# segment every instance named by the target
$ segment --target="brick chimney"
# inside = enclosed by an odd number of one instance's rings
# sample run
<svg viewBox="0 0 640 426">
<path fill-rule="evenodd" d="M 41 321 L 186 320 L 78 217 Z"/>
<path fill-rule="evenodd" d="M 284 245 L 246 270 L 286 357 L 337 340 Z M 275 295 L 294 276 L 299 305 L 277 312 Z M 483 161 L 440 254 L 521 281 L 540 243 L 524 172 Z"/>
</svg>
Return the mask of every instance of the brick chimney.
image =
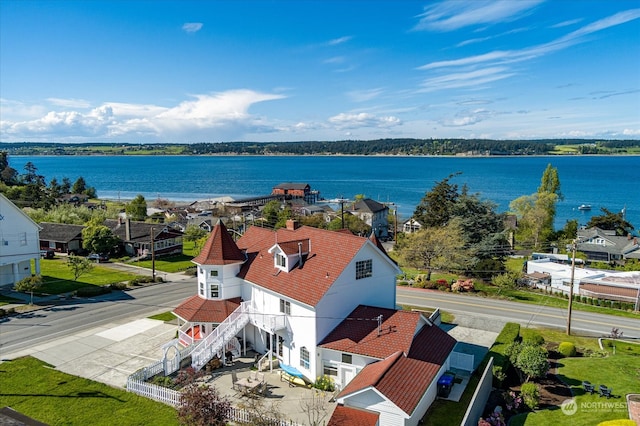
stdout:
<svg viewBox="0 0 640 426">
<path fill-rule="evenodd" d="M 298 227 L 299 229 L 299 222 L 296 220 L 292 219 L 288 219 L 286 222 L 286 229 L 289 230 L 296 230 Z"/>
</svg>

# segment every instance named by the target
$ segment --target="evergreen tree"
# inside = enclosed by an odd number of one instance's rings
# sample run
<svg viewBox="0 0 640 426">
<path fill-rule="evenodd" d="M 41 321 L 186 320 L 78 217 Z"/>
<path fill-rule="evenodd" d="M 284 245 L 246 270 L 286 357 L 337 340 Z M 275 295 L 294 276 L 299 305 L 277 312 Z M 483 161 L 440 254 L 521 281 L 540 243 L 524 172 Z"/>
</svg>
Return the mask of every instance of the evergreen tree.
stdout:
<svg viewBox="0 0 640 426">
<path fill-rule="evenodd" d="M 147 204 L 145 198 L 139 194 L 132 201 L 126 205 L 125 210 L 126 214 L 133 220 L 139 221 L 143 221 L 147 216 Z"/>
</svg>

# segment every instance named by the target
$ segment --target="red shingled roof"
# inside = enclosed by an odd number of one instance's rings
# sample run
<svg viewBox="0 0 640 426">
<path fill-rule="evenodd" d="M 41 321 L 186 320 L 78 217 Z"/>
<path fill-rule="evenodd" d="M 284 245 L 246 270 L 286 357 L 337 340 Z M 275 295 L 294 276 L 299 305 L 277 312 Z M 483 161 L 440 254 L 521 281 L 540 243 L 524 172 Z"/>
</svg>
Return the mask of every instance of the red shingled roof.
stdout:
<svg viewBox="0 0 640 426">
<path fill-rule="evenodd" d="M 241 303 L 241 298 L 236 298 L 224 300 L 207 300 L 196 295 L 189 298 L 172 311 L 173 313 L 186 321 L 191 322 L 222 323 Z"/>
<path fill-rule="evenodd" d="M 237 246 L 248 254 L 248 260 L 243 266 L 238 276 L 257 285 L 314 307 L 342 273 L 348 264 L 365 245 L 370 243 L 366 238 L 304 226 L 294 229 L 280 229 L 274 232 L 253 225 L 237 242 Z M 288 272 L 280 272 L 274 265 L 273 255 L 267 251 L 277 243 L 285 246 L 287 242 L 309 240 L 309 252 L 305 257 L 304 262 Z"/>
<path fill-rule="evenodd" d="M 427 362 L 407 357 L 400 351 L 383 360 L 367 365 L 344 389 L 338 397 L 344 397 L 357 392 L 363 391 L 369 388 L 374 388 L 410 416 L 417 406 L 427 389 L 436 377 L 441 365 Z"/>
<path fill-rule="evenodd" d="M 374 412 L 362 409 L 338 405 L 335 409 L 327 425 L 328 426 L 374 426 L 378 425 L 379 417 L 379 413 Z"/>
<path fill-rule="evenodd" d="M 434 325 L 425 325 L 415 337 L 411 345 L 411 348 L 406 357 L 440 365 L 444 363 L 457 342 L 456 339 L 451 336 L 439 327 Z"/>
<path fill-rule="evenodd" d="M 353 311 L 318 345 L 324 348 L 382 359 L 387 357 L 397 351 L 408 353 L 410 349 L 420 320 L 420 314 L 416 312 L 405 311 L 360 305 Z M 382 324 L 378 333 L 378 315 L 382 315 Z"/>
<path fill-rule="evenodd" d="M 246 258 L 244 254 L 238 247 L 229 234 L 226 227 L 220 221 L 214 228 L 210 236 L 206 242 L 199 255 L 195 257 L 192 261 L 199 265 L 222 265 L 243 262 Z"/>
</svg>

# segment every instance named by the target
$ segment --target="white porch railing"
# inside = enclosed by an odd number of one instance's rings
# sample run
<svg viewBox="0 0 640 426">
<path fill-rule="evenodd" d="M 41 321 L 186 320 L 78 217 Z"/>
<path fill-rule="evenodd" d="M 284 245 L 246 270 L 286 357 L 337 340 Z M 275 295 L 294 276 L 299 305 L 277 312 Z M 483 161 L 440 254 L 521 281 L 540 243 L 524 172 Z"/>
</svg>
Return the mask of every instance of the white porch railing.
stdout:
<svg viewBox="0 0 640 426">
<path fill-rule="evenodd" d="M 196 345 L 192 353 L 192 365 L 195 369 L 199 370 L 210 360 L 224 348 L 224 347 L 249 321 L 250 302 L 242 302 L 238 308 L 233 312 L 209 334 Z"/>
</svg>

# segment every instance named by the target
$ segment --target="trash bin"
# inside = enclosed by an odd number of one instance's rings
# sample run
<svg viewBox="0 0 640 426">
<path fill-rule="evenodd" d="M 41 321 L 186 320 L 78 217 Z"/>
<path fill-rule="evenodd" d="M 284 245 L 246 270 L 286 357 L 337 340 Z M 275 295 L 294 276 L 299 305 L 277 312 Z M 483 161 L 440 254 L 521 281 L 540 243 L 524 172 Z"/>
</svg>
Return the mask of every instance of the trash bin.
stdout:
<svg viewBox="0 0 640 426">
<path fill-rule="evenodd" d="M 449 374 L 445 374 L 441 376 L 437 383 L 438 393 L 439 397 L 447 398 L 449 395 L 454 382 L 454 377 Z"/>
</svg>

